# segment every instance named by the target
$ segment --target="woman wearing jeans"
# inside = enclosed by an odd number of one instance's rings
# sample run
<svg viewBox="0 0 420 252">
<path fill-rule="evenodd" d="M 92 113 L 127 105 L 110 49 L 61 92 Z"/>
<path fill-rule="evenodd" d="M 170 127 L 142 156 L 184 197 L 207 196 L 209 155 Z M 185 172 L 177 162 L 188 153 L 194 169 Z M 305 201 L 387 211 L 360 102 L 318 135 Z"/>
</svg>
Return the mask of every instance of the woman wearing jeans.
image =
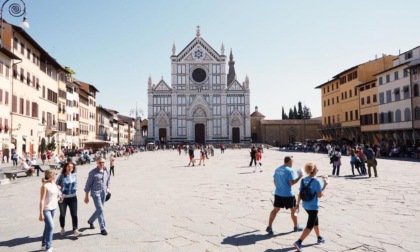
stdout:
<svg viewBox="0 0 420 252">
<path fill-rule="evenodd" d="M 45 222 L 45 226 L 42 238 L 42 243 L 41 250 L 45 250 L 48 252 L 52 252 L 52 243 L 54 223 L 53 219 L 55 215 L 56 210 L 58 203 L 59 188 L 53 182 L 55 179 L 57 174 L 54 169 L 50 169 L 45 171 L 45 175 L 42 180 L 41 193 L 40 192 L 39 220 Z"/>
<path fill-rule="evenodd" d="M 74 237 L 77 237 L 79 234 L 78 229 L 78 225 L 77 206 L 78 208 L 76 192 L 77 186 L 77 177 L 75 165 L 71 162 L 67 162 L 64 166 L 62 170 L 62 174 L 57 178 L 56 184 L 60 186 L 63 198 L 63 201 L 59 203 L 60 215 L 59 219 L 61 228 L 60 234 L 63 235 L 65 234 L 65 219 L 67 207 L 68 205 L 72 219 L 73 233 Z"/>
<path fill-rule="evenodd" d="M 306 228 L 303 231 L 299 239 L 293 244 L 298 251 L 302 251 L 302 242 L 310 233 L 314 228 L 317 239 L 317 244 L 325 243 L 325 240 L 320 234 L 318 219 L 318 215 L 319 207 L 318 198 L 320 198 L 324 195 L 324 191 L 329 181 L 327 176 L 320 176 L 324 178 L 324 184 L 321 188 L 321 184 L 316 178 L 318 170 L 316 164 L 312 163 L 307 163 L 304 169 L 308 176 L 302 179 L 302 183 L 299 189 L 301 192 L 303 183 L 307 187 L 311 180 L 313 180 L 309 186 L 310 190 L 310 193 L 314 195 L 313 199 L 309 201 L 303 201 L 303 207 L 308 214 L 308 219 Z M 296 207 L 298 211 L 301 198 L 299 194 Z"/>
</svg>

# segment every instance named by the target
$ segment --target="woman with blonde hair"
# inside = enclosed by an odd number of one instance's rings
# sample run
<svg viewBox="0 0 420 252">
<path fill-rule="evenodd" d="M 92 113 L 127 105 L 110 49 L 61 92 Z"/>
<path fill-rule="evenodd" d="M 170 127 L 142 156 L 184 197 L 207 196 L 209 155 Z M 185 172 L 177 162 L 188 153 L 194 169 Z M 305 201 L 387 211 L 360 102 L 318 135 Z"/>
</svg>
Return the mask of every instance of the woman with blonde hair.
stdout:
<svg viewBox="0 0 420 252">
<path fill-rule="evenodd" d="M 44 174 L 44 178 L 42 179 L 42 183 L 40 195 L 39 216 L 39 220 L 45 222 L 45 226 L 42 238 L 42 243 L 41 250 L 47 250 L 45 251 L 50 252 L 53 250 L 52 245 L 54 223 L 53 219 L 55 215 L 56 209 L 58 205 L 59 189 L 57 185 L 53 182 L 55 179 L 57 174 L 55 169 L 47 169 Z"/>
<path fill-rule="evenodd" d="M 308 219 L 306 228 L 303 231 L 299 239 L 293 244 L 298 251 L 302 251 L 302 242 L 310 233 L 314 228 L 317 238 L 317 244 L 325 243 L 325 239 L 320 235 L 318 220 L 318 213 L 319 207 L 318 198 L 322 197 L 325 189 L 329 181 L 327 176 L 320 176 L 324 178 L 324 184 L 322 188 L 320 182 L 316 178 L 318 170 L 315 163 L 307 163 L 304 169 L 308 176 L 302 179 L 299 191 L 303 191 L 303 187 L 309 187 L 310 195 L 312 195 L 312 199 L 308 199 L 302 200 L 300 193 L 299 194 L 296 206 L 296 210 L 299 210 L 299 204 L 301 199 L 303 207 L 308 214 Z"/>
</svg>

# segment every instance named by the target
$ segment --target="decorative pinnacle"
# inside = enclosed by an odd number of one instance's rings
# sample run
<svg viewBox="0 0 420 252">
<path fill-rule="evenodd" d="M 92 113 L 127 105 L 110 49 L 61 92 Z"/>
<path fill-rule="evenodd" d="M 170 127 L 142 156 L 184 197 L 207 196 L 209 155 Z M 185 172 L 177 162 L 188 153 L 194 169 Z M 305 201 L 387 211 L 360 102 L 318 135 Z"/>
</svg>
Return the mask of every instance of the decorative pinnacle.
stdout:
<svg viewBox="0 0 420 252">
<path fill-rule="evenodd" d="M 200 27 L 198 24 L 196 31 L 196 36 L 198 37 L 202 36 L 200 34 Z"/>
</svg>

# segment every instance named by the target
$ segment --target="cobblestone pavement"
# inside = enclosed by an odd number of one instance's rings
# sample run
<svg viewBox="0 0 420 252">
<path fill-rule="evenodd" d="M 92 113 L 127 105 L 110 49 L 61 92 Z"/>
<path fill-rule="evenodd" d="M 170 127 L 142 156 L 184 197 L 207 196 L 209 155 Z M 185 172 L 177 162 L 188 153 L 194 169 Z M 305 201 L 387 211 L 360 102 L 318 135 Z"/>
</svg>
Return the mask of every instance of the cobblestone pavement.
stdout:
<svg viewBox="0 0 420 252">
<path fill-rule="evenodd" d="M 329 159 L 325 154 L 280 152 L 273 149 L 263 151 L 263 173 L 253 173 L 249 165 L 249 150 L 237 150 L 228 150 L 223 154 L 216 150 L 215 155 L 206 161 L 206 166 L 187 167 L 188 159 L 182 152 L 180 157 L 176 151 L 159 151 L 138 153 L 128 159 L 120 158 L 116 160 L 116 176 L 112 178 L 112 197 L 105 207 L 105 215 L 109 236 L 99 235 L 98 223 L 95 230 L 88 229 L 87 219 L 95 209 L 92 200 L 87 206 L 83 201 L 83 188 L 88 173 L 95 165 L 78 166 L 79 186 L 78 192 L 79 206 L 79 228 L 84 234 L 76 239 L 71 236 L 71 218 L 67 212 L 65 237 L 60 235 L 58 216 L 55 217 L 53 251 L 251 251 L 295 251 L 293 244 L 301 235 L 292 231 L 293 227 L 289 212 L 281 210 L 273 225 L 275 236 L 268 236 L 265 231 L 272 206 L 273 190 L 272 176 L 275 168 L 282 164 L 285 155 L 294 155 L 294 170 L 302 168 L 307 161 L 316 161 L 321 174 L 332 174 Z M 312 233 L 304 242 L 304 251 L 419 251 L 420 231 L 420 162 L 378 159 L 378 178 L 351 176 L 349 157 L 344 157 L 340 177 L 332 177 L 320 204 L 319 220 L 321 233 L 326 240 L 326 244 L 316 245 L 316 236 Z M 38 219 L 40 177 L 22 177 L 9 184 L 0 186 L 0 251 L 36 251 L 40 250 L 43 225 Z M 298 220 L 302 226 L 306 224 L 307 214 L 302 210 Z M 298 184 L 292 188 L 297 193 Z"/>
</svg>

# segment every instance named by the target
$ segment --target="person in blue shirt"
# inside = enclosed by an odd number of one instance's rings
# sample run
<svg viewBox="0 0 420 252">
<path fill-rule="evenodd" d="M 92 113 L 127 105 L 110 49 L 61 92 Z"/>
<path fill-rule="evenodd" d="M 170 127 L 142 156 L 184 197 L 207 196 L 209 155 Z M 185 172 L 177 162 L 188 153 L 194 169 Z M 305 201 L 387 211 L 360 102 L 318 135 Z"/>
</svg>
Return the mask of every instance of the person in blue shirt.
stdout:
<svg viewBox="0 0 420 252">
<path fill-rule="evenodd" d="M 68 205 L 72 219 L 73 233 L 74 237 L 79 236 L 78 227 L 78 220 L 77 211 L 78 205 L 76 192 L 77 188 L 77 176 L 76 169 L 75 165 L 71 162 L 67 162 L 64 166 L 60 175 L 56 180 L 56 184 L 61 187 L 62 199 L 59 203 L 60 215 L 59 219 L 61 228 L 60 234 L 63 235 L 65 234 L 65 219 L 67 207 Z"/>
<path fill-rule="evenodd" d="M 97 161 L 97 167 L 93 169 L 89 172 L 87 181 L 84 189 L 85 193 L 85 197 L 84 201 L 87 205 L 89 202 L 89 191 L 95 205 L 96 210 L 88 220 L 88 224 L 90 225 L 90 230 L 95 228 L 93 224 L 96 219 L 98 219 L 102 235 L 107 235 L 104 214 L 104 206 L 105 200 L 110 184 L 110 175 L 108 171 L 105 166 L 105 159 L 101 157 Z"/>
<path fill-rule="evenodd" d="M 306 187 L 312 179 L 312 181 L 309 187 L 311 192 L 314 196 L 312 200 L 308 201 L 302 201 L 303 207 L 308 214 L 308 218 L 307 225 L 300 237 L 294 244 L 295 248 L 299 251 L 302 251 L 302 242 L 310 233 L 314 228 L 317 238 L 317 244 L 325 243 L 325 239 L 320 235 L 318 220 L 318 216 L 319 206 L 318 198 L 320 198 L 324 195 L 324 191 L 329 181 L 327 176 L 322 176 L 324 179 L 324 183 L 322 187 L 321 184 L 316 178 L 318 170 L 316 164 L 312 163 L 307 163 L 304 169 L 308 176 L 303 179 L 299 189 L 301 192 L 303 183 Z M 299 210 L 299 204 L 301 200 L 300 194 L 297 201 L 296 210 Z"/>
<path fill-rule="evenodd" d="M 298 224 L 297 217 L 295 214 L 296 199 L 292 191 L 292 185 L 297 184 L 302 177 L 302 173 L 299 177 L 295 178 L 293 170 L 291 168 L 293 164 L 293 160 L 291 156 L 286 156 L 284 159 L 284 164 L 276 169 L 274 175 L 274 184 L 276 188 L 275 193 L 274 207 L 270 214 L 269 221 L 266 231 L 268 234 L 273 235 L 274 233 L 272 226 L 274 220 L 277 214 L 281 208 L 291 209 L 291 217 L 294 224 L 294 230 L 295 232 L 304 230 Z"/>
</svg>

